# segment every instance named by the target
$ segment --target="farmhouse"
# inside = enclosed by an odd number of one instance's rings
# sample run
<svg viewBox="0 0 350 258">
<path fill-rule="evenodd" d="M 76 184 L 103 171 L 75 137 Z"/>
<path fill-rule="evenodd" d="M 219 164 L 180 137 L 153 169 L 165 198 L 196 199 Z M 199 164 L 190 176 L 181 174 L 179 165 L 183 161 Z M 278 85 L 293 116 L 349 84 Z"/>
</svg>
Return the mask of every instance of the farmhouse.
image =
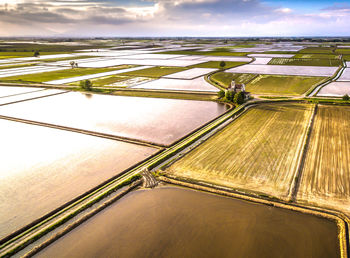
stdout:
<svg viewBox="0 0 350 258">
<path fill-rule="evenodd" d="M 250 92 L 246 92 L 245 88 L 245 84 L 244 83 L 240 84 L 236 84 L 236 83 L 233 79 L 227 90 L 231 91 L 235 93 L 237 93 L 242 92 L 244 95 L 245 99 L 248 99 L 250 96 Z"/>
</svg>

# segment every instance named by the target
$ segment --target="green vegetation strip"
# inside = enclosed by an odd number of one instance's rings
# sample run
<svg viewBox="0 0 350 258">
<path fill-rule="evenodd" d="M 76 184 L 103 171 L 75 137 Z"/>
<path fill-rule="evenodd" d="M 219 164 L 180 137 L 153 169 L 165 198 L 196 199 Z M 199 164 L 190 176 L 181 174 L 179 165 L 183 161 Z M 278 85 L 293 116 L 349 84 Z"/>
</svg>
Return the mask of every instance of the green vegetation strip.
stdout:
<svg viewBox="0 0 350 258">
<path fill-rule="evenodd" d="M 35 74 L 22 75 L 9 77 L 1 78 L 1 81 L 8 82 L 6 81 L 28 82 L 43 82 L 68 78 L 98 73 L 108 72 L 110 71 L 122 69 L 127 68 L 124 66 L 117 66 L 119 67 L 103 68 L 73 68 L 75 69 L 70 68 L 62 70 L 49 72 L 43 72 Z"/>
<path fill-rule="evenodd" d="M 243 65 L 249 63 L 247 62 L 239 62 L 225 61 L 225 66 L 223 67 L 220 66 L 221 61 L 211 61 L 203 63 L 202 63 L 190 66 L 188 67 L 191 68 L 214 68 L 218 69 L 222 68 L 227 69 Z"/>
<path fill-rule="evenodd" d="M 159 77 L 182 71 L 187 70 L 187 68 L 179 67 L 164 67 L 158 66 L 160 67 L 153 67 L 135 71 L 128 72 L 120 74 L 120 76 L 144 77 L 159 78 Z"/>
<path fill-rule="evenodd" d="M 300 58 L 274 58 L 270 60 L 269 65 L 287 65 L 306 66 L 337 66 L 341 65 L 341 60 L 337 59 L 318 59 Z"/>
</svg>

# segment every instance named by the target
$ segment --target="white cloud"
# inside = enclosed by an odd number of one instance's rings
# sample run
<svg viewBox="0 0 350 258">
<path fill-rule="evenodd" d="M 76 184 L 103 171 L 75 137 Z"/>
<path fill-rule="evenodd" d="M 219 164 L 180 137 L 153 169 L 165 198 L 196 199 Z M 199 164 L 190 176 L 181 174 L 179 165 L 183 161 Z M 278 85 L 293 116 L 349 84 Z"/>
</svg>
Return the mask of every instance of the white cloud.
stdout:
<svg viewBox="0 0 350 258">
<path fill-rule="evenodd" d="M 300 14 L 286 6 L 271 6 L 259 0 L 138 0 L 120 3 L 119 0 L 115 2 L 108 0 L 99 1 L 95 0 L 14 0 L 10 1 L 0 0 L 0 26 L 7 29 L 0 29 L 0 36 L 17 35 L 53 35 L 98 36 L 203 36 L 257 36 L 312 35 L 332 34 L 349 35 L 350 29 L 348 25 L 350 21 L 350 5 L 336 5 L 307 14 Z M 335 27 L 331 28 L 330 24 Z"/>
</svg>

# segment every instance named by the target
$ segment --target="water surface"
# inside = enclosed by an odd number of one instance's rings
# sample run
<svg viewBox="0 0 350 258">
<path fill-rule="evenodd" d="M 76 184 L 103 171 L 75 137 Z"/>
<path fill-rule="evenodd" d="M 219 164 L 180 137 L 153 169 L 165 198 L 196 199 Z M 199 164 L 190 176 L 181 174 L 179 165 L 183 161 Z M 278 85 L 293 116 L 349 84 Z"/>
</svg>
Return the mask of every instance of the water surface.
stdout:
<svg viewBox="0 0 350 258">
<path fill-rule="evenodd" d="M 0 119 L 1 160 L 0 165 L 0 239 L 14 231 L 24 226 L 110 178 L 131 166 L 155 153 L 158 149 L 95 137 L 87 135 L 9 121 Z"/>
<path fill-rule="evenodd" d="M 339 250 L 336 224 L 328 220 L 296 212 L 219 196 L 182 188 L 172 187 L 163 187 L 152 190 L 141 190 L 130 194 L 95 216 L 57 241 L 36 256 L 43 257 L 265 257 L 269 258 L 276 257 L 339 257 Z"/>
<path fill-rule="evenodd" d="M 213 102 L 207 101 L 197 101 L 169 99 L 130 97 L 74 93 L 72 92 L 63 94 L 0 107 L 0 115 L 10 116 L 82 129 L 142 140 L 164 145 L 168 145 L 187 134 L 226 111 L 227 106 Z"/>
</svg>

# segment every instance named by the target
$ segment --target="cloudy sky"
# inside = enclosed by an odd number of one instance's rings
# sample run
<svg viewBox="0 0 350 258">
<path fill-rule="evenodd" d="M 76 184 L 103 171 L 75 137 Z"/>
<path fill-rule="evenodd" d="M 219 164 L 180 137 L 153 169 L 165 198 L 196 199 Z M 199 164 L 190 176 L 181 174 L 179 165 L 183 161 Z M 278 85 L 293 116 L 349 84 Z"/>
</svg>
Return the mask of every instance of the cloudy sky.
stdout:
<svg viewBox="0 0 350 258">
<path fill-rule="evenodd" d="M 313 0 L 296 0 L 292 1 L 274 0 L 122 0 L 0 0 L 0 36 L 214 36 L 350 36 L 350 0 L 345 1 Z"/>
</svg>

